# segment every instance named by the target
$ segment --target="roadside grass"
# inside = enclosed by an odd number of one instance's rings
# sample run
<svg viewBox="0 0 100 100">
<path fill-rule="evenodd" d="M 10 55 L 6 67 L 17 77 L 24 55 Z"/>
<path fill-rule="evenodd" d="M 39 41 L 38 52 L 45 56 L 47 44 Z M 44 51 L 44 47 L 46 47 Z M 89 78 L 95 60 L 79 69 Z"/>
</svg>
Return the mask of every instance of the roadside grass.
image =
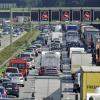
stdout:
<svg viewBox="0 0 100 100">
<path fill-rule="evenodd" d="M 30 44 L 33 40 L 35 40 L 38 35 L 39 31 L 38 33 L 36 30 L 31 31 L 33 32 L 28 32 L 20 38 L 10 45 L 3 49 L 0 53 L 0 65 L 1 65 L 11 57 L 15 54 L 13 53 L 15 53 L 22 50 L 25 46 Z M 5 70 L 7 66 L 0 66 L 0 76 L 4 70 Z M 5 63 L 5 65 L 6 65 L 6 64 Z"/>
</svg>

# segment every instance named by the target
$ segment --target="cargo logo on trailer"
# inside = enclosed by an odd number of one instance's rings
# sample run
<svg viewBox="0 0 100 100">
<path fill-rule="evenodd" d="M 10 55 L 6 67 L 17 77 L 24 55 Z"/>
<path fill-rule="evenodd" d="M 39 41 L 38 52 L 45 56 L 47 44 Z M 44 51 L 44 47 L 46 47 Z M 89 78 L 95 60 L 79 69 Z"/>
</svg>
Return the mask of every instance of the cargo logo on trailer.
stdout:
<svg viewBox="0 0 100 100">
<path fill-rule="evenodd" d="M 47 11 L 41 11 L 41 19 L 40 17 L 41 21 L 49 21 L 49 12 Z"/>
<path fill-rule="evenodd" d="M 68 11 L 62 11 L 62 21 L 69 21 L 70 19 L 70 12 Z"/>
<path fill-rule="evenodd" d="M 88 91 L 90 89 L 97 89 L 95 88 L 100 87 L 100 85 L 88 85 L 87 87 Z"/>
</svg>

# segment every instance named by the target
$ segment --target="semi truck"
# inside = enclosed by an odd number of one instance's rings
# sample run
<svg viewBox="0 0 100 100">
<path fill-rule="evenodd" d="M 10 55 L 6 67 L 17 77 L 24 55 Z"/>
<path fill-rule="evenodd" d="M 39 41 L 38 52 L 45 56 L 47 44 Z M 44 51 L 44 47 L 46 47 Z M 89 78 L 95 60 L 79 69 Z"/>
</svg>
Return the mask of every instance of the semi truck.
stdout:
<svg viewBox="0 0 100 100">
<path fill-rule="evenodd" d="M 60 67 L 60 52 L 52 51 L 42 51 L 41 58 L 40 57 L 40 62 L 39 75 L 59 75 Z"/>
<path fill-rule="evenodd" d="M 67 48 L 74 47 L 79 47 L 81 42 L 80 40 L 80 36 L 78 32 L 79 31 L 71 30 L 69 31 L 67 31 L 65 35 L 66 37 L 66 44 Z"/>
<path fill-rule="evenodd" d="M 66 25 L 65 25 L 64 29 L 66 32 L 69 31 L 78 31 L 79 30 L 79 26 L 77 25 L 68 24 Z"/>
<path fill-rule="evenodd" d="M 61 32 L 52 32 L 51 34 L 50 32 L 51 38 L 52 43 L 53 41 L 57 40 L 61 41 L 59 42 L 62 43 L 63 33 Z"/>
<path fill-rule="evenodd" d="M 84 33 L 86 28 L 95 28 L 91 25 L 88 25 L 84 24 L 80 26 L 80 30 L 81 38 L 82 42 L 84 38 Z"/>
<path fill-rule="evenodd" d="M 80 91 L 80 100 L 90 100 L 88 99 L 87 98 L 87 94 L 90 93 L 95 93 L 95 89 L 98 87 L 100 87 L 100 66 L 82 66 L 81 69 L 80 84 L 81 84 Z M 89 99 L 92 100 L 100 100 L 98 99 Z"/>
<path fill-rule="evenodd" d="M 100 30 L 93 27 L 91 28 L 86 28 L 83 34 L 84 38 L 83 37 L 83 41 L 85 45 L 86 50 L 95 48 L 95 37 L 100 35 Z"/>
</svg>

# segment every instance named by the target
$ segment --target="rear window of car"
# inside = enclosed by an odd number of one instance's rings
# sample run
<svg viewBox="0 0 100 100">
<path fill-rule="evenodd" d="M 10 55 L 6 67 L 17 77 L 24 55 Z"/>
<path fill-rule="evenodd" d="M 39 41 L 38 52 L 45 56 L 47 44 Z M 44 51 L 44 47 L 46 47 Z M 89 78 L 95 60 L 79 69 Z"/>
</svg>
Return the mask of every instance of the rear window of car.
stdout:
<svg viewBox="0 0 100 100">
<path fill-rule="evenodd" d="M 15 86 L 17 84 L 11 83 L 3 83 L 3 85 L 5 88 L 10 87 L 11 87 L 11 88 Z"/>
<path fill-rule="evenodd" d="M 17 77 L 15 76 L 22 77 L 22 74 L 10 74 L 11 77 Z"/>
<path fill-rule="evenodd" d="M 17 69 L 9 68 L 5 71 L 8 72 L 17 73 L 19 71 Z"/>
</svg>

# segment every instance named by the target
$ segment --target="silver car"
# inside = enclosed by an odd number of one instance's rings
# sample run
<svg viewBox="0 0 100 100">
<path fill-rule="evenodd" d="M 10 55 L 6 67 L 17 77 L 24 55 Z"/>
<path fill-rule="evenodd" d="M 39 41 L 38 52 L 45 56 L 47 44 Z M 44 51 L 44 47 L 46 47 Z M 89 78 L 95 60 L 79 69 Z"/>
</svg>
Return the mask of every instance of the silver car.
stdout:
<svg viewBox="0 0 100 100">
<path fill-rule="evenodd" d="M 11 82 L 17 83 L 17 84 L 22 86 L 23 88 L 24 86 L 24 82 L 25 84 L 24 78 L 22 74 L 23 73 L 11 73 L 11 75 L 10 73 L 8 77 L 10 78 Z"/>
</svg>

